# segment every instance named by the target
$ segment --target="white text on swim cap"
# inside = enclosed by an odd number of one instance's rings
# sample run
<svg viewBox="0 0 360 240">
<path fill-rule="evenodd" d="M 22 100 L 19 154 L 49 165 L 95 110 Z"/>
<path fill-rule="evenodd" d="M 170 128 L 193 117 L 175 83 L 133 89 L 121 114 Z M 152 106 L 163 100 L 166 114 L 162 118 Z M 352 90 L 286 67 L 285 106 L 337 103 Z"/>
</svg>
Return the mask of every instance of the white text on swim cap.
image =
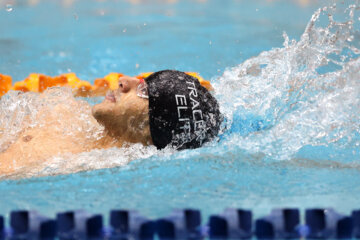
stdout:
<svg viewBox="0 0 360 240">
<path fill-rule="evenodd" d="M 189 95 L 191 107 L 193 123 L 194 124 L 193 128 L 196 136 L 196 140 L 201 142 L 205 139 L 206 135 L 205 128 L 205 122 L 203 119 L 203 114 L 201 109 L 199 108 L 200 104 L 198 100 L 198 93 L 196 88 L 194 82 L 187 81 L 187 88 L 189 91 Z M 188 105 L 186 95 L 175 95 L 176 103 L 177 105 L 178 121 L 184 123 L 182 127 L 179 128 L 183 130 L 179 137 L 180 137 L 184 140 L 191 140 L 191 126 L 189 116 L 188 118 L 186 114 L 188 111 L 189 106 Z"/>
</svg>

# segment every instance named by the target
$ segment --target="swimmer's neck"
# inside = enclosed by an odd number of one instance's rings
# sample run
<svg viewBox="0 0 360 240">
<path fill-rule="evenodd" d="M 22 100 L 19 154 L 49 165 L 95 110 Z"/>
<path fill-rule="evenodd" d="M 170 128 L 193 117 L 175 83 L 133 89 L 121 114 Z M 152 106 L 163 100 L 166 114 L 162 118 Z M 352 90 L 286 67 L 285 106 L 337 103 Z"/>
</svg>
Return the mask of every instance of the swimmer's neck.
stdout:
<svg viewBox="0 0 360 240">
<path fill-rule="evenodd" d="M 119 148 L 128 146 L 128 144 L 135 143 L 140 143 L 144 145 L 144 146 L 153 145 L 153 143 L 151 137 L 144 136 L 140 131 L 136 136 L 128 132 L 123 133 L 122 135 L 116 134 L 113 133 L 115 132 L 110 132 L 105 129 L 101 137 L 95 140 L 93 144 L 92 148 L 101 149 L 103 149 L 115 147 Z"/>
<path fill-rule="evenodd" d="M 109 129 L 104 129 L 104 131 L 101 138 L 96 140 L 95 140 L 93 148 L 106 148 L 117 147 L 119 148 L 128 146 L 128 144 L 135 143 L 140 143 L 144 145 L 144 146 L 153 145 L 153 144 L 149 131 L 151 130 L 147 129 L 143 130 L 139 130 L 135 132 L 129 131 L 124 131 L 120 133 L 116 131 L 109 131 Z"/>
<path fill-rule="evenodd" d="M 105 130 L 104 131 L 101 137 L 101 138 L 95 140 L 94 142 L 94 146 L 93 148 L 103 149 L 115 147 L 121 148 L 124 144 L 124 140 L 121 137 L 117 136 L 114 135 Z"/>
</svg>

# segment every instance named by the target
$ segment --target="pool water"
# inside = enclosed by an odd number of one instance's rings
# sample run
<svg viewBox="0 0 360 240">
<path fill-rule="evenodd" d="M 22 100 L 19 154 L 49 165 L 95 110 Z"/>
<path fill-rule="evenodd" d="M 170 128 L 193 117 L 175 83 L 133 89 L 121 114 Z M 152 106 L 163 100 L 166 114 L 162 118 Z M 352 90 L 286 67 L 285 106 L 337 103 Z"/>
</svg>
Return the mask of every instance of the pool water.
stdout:
<svg viewBox="0 0 360 240">
<path fill-rule="evenodd" d="M 158 152 L 154 147 L 132 146 L 128 149 L 116 149 L 98 150 L 73 156 L 58 157 L 54 165 L 24 175 L 25 179 L 13 180 L 2 179 L 0 183 L 0 214 L 5 214 L 14 209 L 36 209 L 50 217 L 59 211 L 82 208 L 91 212 L 107 214 L 111 208 L 137 209 L 149 217 L 165 216 L 174 208 L 190 207 L 202 209 L 204 216 L 220 212 L 226 207 L 239 207 L 253 209 L 256 217 L 266 214 L 274 207 L 333 207 L 345 213 L 359 207 L 360 183 L 360 66 L 359 1 L 332 2 L 322 1 L 300 4 L 307 1 L 243 1 L 239 0 L 219 1 L 77 1 L 65 0 L 61 1 L 12 1 L 0 3 L 0 72 L 12 76 L 15 81 L 23 80 L 31 71 L 54 75 L 66 72 L 75 72 L 82 79 L 90 81 L 114 71 L 132 75 L 143 72 L 170 69 L 199 72 L 203 77 L 211 80 L 227 120 L 225 124 L 226 129 L 219 139 L 199 149 L 175 152 L 169 148 Z M 15 132 L 21 128 L 27 109 L 36 108 L 37 95 L 26 95 L 20 102 L 16 93 L 10 92 L 0 102 L 0 122 Z M 9 116 L 15 107 L 21 114 L 16 123 Z M 91 104 L 102 99 L 84 99 Z M 63 162 L 72 163 L 65 170 Z"/>
</svg>

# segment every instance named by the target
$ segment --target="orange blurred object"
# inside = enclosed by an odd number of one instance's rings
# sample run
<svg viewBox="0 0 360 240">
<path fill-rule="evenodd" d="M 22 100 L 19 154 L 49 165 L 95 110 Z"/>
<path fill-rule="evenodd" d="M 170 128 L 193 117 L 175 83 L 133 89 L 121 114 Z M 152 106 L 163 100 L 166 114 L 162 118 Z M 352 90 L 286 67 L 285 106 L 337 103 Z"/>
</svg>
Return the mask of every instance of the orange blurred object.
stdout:
<svg viewBox="0 0 360 240">
<path fill-rule="evenodd" d="M 109 88 L 109 84 L 108 81 L 107 81 L 103 78 L 97 78 L 99 79 L 95 79 L 94 83 L 94 87 L 97 88 Z"/>
<path fill-rule="evenodd" d="M 91 97 L 93 95 L 92 92 L 92 86 L 89 82 L 80 80 L 71 88 L 75 88 L 76 96 L 87 97 Z"/>
<path fill-rule="evenodd" d="M 89 97 L 91 96 L 92 92 L 92 87 L 90 83 L 86 81 L 81 80 L 77 77 L 75 73 L 64 73 L 66 74 L 61 74 L 61 75 L 54 78 L 57 85 L 55 86 L 68 86 L 72 88 L 73 89 L 76 96 Z M 66 83 L 65 84 L 62 82 L 58 80 L 55 79 L 57 78 L 62 79 L 66 79 Z"/>
<path fill-rule="evenodd" d="M 95 79 L 93 89 L 93 94 L 96 96 L 103 96 L 109 90 L 115 90 L 118 88 L 119 80 L 120 77 L 125 76 L 121 73 L 111 73 L 102 78 Z"/>
<path fill-rule="evenodd" d="M 66 74 L 62 74 L 58 77 L 66 77 L 67 81 L 68 81 L 68 85 L 73 88 L 79 84 L 80 80 L 76 75 L 75 73 L 64 73 Z"/>
<path fill-rule="evenodd" d="M 12 84 L 12 80 L 11 76 L 0 74 L 0 97 L 7 93 L 11 88 Z"/>
<path fill-rule="evenodd" d="M 121 73 L 117 73 L 113 72 L 102 78 L 95 79 L 94 85 L 91 85 L 89 82 L 81 80 L 77 77 L 75 73 L 68 73 L 62 74 L 58 76 L 53 77 L 44 75 L 45 74 L 31 73 L 25 80 L 15 83 L 12 87 L 12 78 L 9 76 L 0 74 L 0 97 L 6 93 L 9 89 L 26 92 L 28 91 L 37 92 L 44 92 L 47 88 L 57 86 L 67 86 L 72 88 L 75 95 L 78 96 L 88 97 L 95 96 L 104 96 L 108 90 L 116 90 L 118 87 L 120 77 L 125 76 Z M 185 73 L 198 79 L 201 85 L 209 90 L 214 90 L 209 81 L 204 80 L 198 73 L 194 72 L 187 72 Z M 144 79 L 151 75 L 153 72 L 140 73 L 136 78 L 140 79 Z"/>
<path fill-rule="evenodd" d="M 119 80 L 120 77 L 125 76 L 121 73 L 111 73 L 107 75 L 104 78 L 109 84 L 110 89 L 112 90 L 116 90 L 118 88 Z"/>
<path fill-rule="evenodd" d="M 208 90 L 210 91 L 214 90 L 212 86 L 209 81 L 206 80 L 201 77 L 198 73 L 194 72 L 187 72 L 185 73 L 196 78 L 199 80 L 200 84 Z"/>
<path fill-rule="evenodd" d="M 137 76 L 135 77 L 139 79 L 144 79 L 151 75 L 153 72 L 145 72 L 147 73 L 142 73 Z"/>
<path fill-rule="evenodd" d="M 59 76 L 53 77 L 42 75 L 40 75 L 39 78 L 39 92 L 43 92 L 45 90 L 50 87 L 59 86 L 66 86 L 68 82 L 67 78 L 64 76 Z"/>
<path fill-rule="evenodd" d="M 33 73 L 29 75 L 25 80 L 18 82 L 15 83 L 12 89 L 17 91 L 21 91 L 25 92 L 29 91 L 38 92 L 39 90 L 39 79 L 41 75 L 43 76 L 45 75 L 34 73 Z"/>
<path fill-rule="evenodd" d="M 93 88 L 92 86 L 93 94 L 95 96 L 101 96 L 105 95 L 108 90 L 110 89 L 108 81 L 107 81 L 103 78 L 97 78 L 99 79 L 95 79 L 94 84 Z"/>
</svg>

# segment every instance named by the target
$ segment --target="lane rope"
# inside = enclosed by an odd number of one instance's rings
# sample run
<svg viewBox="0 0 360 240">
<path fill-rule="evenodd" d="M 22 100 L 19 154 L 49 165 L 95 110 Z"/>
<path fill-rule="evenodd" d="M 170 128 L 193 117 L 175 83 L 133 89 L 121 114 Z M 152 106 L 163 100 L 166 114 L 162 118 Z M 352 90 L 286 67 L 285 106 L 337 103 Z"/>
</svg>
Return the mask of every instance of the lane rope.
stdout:
<svg viewBox="0 0 360 240">
<path fill-rule="evenodd" d="M 42 92 L 51 87 L 60 86 L 72 88 L 75 96 L 89 97 L 104 96 L 108 90 L 116 90 L 118 87 L 120 77 L 124 76 L 124 74 L 115 72 L 112 72 L 104 77 L 95 79 L 93 84 L 77 77 L 75 73 L 66 73 L 56 76 L 49 76 L 44 74 L 32 73 L 22 81 L 16 82 L 12 85 L 12 77 L 8 75 L 0 74 L 0 97 L 4 95 L 11 90 L 26 92 Z M 209 90 L 213 90 L 210 82 L 201 77 L 197 72 L 187 72 L 185 73 L 198 79 L 202 86 Z M 140 79 L 144 79 L 153 72 L 146 72 L 135 76 Z"/>
</svg>

